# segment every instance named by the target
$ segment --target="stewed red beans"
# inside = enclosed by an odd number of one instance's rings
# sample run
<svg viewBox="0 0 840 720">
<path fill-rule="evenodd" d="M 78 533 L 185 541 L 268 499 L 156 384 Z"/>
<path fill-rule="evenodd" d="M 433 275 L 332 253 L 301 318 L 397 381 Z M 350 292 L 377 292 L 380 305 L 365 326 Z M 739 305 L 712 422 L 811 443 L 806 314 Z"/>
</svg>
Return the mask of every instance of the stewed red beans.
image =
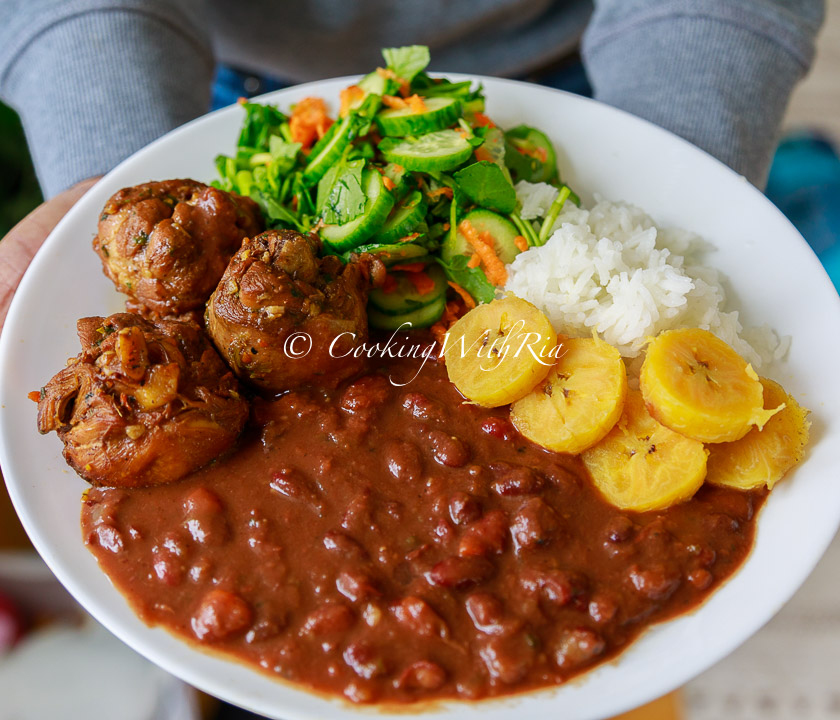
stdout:
<svg viewBox="0 0 840 720">
<path fill-rule="evenodd" d="M 268 402 L 256 400 L 250 429 L 236 452 L 177 484 L 140 490 L 91 489 L 83 505 L 82 526 L 90 550 L 144 620 L 241 659 L 277 676 L 359 702 L 404 702 L 443 697 L 480 698 L 556 684 L 618 653 L 650 624 L 693 608 L 738 567 L 752 546 L 755 512 L 765 495 L 704 487 L 692 501 L 665 511 L 632 516 L 607 505 L 594 490 L 577 458 L 550 453 L 523 439 L 507 421 L 507 409 L 488 410 L 464 404 L 440 365 L 430 363 L 418 374 L 417 360 L 393 360 L 372 365 L 369 374 L 334 391 L 302 389 Z"/>
</svg>

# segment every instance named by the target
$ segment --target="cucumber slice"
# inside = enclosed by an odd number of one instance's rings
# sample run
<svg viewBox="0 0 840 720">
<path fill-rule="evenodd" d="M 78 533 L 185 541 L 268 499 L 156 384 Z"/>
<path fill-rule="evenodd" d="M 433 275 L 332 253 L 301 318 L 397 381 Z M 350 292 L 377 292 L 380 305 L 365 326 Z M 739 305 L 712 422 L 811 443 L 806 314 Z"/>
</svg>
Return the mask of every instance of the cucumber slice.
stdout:
<svg viewBox="0 0 840 720">
<path fill-rule="evenodd" d="M 514 175 L 514 181 L 523 180 L 534 183 L 543 182 L 549 182 L 557 176 L 557 165 L 556 156 L 552 143 L 544 133 L 530 126 L 520 125 L 506 132 L 505 137 L 506 148 L 505 163 Z"/>
<path fill-rule="evenodd" d="M 481 208 L 470 211 L 464 218 L 480 233 L 488 231 L 493 239 L 495 252 L 501 261 L 506 264 L 510 263 L 520 251 L 515 242 L 515 238 L 520 234 L 514 224 L 506 218 L 489 210 Z M 459 230 L 454 235 L 448 232 L 441 249 L 441 258 L 448 263 L 457 255 L 472 255 L 475 251 Z"/>
<path fill-rule="evenodd" d="M 412 312 L 399 315 L 390 315 L 383 313 L 372 307 L 368 307 L 368 320 L 371 327 L 378 329 L 393 331 L 402 328 L 403 330 L 429 327 L 440 319 L 445 309 L 446 304 L 445 295 L 435 301 Z M 409 327 L 402 327 L 407 323 Z"/>
<path fill-rule="evenodd" d="M 337 128 L 328 141 L 321 146 L 321 143 L 316 144 L 311 153 L 309 161 L 302 173 L 307 184 L 313 184 L 320 180 L 326 172 L 340 157 L 349 143 L 351 133 L 353 129 L 352 115 L 348 115 L 338 124 Z M 324 140 L 329 136 L 325 135 Z"/>
<path fill-rule="evenodd" d="M 409 107 L 387 109 L 380 112 L 375 119 L 382 135 L 402 137 L 410 135 L 418 135 L 444 129 L 455 123 L 462 114 L 460 104 L 457 99 L 441 97 L 432 97 L 423 99 L 427 110 L 419 113 Z"/>
<path fill-rule="evenodd" d="M 406 243 L 386 244 L 372 243 L 357 247 L 351 252 L 360 253 L 369 253 L 375 255 L 387 267 L 399 264 L 415 262 L 426 262 L 429 258 L 429 249 L 414 243 Z M 349 261 L 350 252 L 346 252 L 343 256 L 345 261 Z"/>
<path fill-rule="evenodd" d="M 389 273 L 389 277 L 393 278 L 396 282 L 396 288 L 386 294 L 380 287 L 369 292 L 369 302 L 371 306 L 380 312 L 389 315 L 400 315 L 412 312 L 436 301 L 445 294 L 448 286 L 447 279 L 444 272 L 438 264 L 434 263 L 424 269 L 434 283 L 434 288 L 428 293 L 421 295 L 409 278 L 407 273 L 399 271 Z"/>
<path fill-rule="evenodd" d="M 381 175 L 376 169 L 366 168 L 362 174 L 362 184 L 366 197 L 364 212 L 358 217 L 343 225 L 326 225 L 320 229 L 320 235 L 328 248 L 337 254 L 354 248 L 369 238 L 378 231 L 388 216 L 394 204 L 393 196 L 385 187 Z"/>
<path fill-rule="evenodd" d="M 402 165 L 406 169 L 414 171 L 445 171 L 453 169 L 471 157 L 473 149 L 469 142 L 459 133 L 451 129 L 447 129 L 418 136 L 400 139 L 394 138 L 385 138 L 380 142 L 378 147 L 388 161 Z"/>
<path fill-rule="evenodd" d="M 368 94 L 385 95 L 389 82 L 386 78 L 375 71 L 364 76 L 356 85 L 361 88 Z"/>
<path fill-rule="evenodd" d="M 388 163 L 382 168 L 383 175 L 391 180 L 395 184 L 391 191 L 397 201 L 402 200 L 408 193 L 417 188 L 417 181 L 412 173 L 400 165 L 393 163 Z"/>
<path fill-rule="evenodd" d="M 421 191 L 414 191 L 402 201 L 396 205 L 382 227 L 377 234 L 375 240 L 382 243 L 393 243 L 413 232 L 423 220 L 427 211 L 427 206 Z"/>
</svg>

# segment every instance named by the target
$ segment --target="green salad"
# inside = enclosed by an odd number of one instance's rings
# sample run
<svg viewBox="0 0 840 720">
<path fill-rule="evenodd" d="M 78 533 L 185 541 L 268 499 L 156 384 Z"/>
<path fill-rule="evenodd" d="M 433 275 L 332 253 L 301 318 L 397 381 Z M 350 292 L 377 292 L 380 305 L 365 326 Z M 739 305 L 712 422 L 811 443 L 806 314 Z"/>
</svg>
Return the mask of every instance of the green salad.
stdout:
<svg viewBox="0 0 840 720">
<path fill-rule="evenodd" d="M 565 201 L 579 202 L 577 196 L 560 180 L 554 148 L 544 132 L 524 124 L 503 131 L 484 115 L 485 101 L 482 87 L 428 75 L 429 49 L 423 46 L 383 49 L 385 64 L 341 92 L 339 117 L 330 117 L 322 98 L 307 98 L 294 105 L 288 115 L 275 106 L 242 101 L 245 117 L 234 156 L 218 155 L 216 187 L 250 197 L 260 205 L 269 226 L 319 234 L 325 252 L 349 260 L 352 253 L 373 253 L 389 268 L 385 285 L 370 294 L 368 310 L 370 325 L 382 329 L 432 326 L 445 314 L 448 293 L 468 305 L 492 301 L 497 287 L 505 284 L 505 267 L 519 252 L 544 243 Z M 522 181 L 552 183 L 560 192 L 543 220 L 523 220 L 514 185 Z"/>
</svg>

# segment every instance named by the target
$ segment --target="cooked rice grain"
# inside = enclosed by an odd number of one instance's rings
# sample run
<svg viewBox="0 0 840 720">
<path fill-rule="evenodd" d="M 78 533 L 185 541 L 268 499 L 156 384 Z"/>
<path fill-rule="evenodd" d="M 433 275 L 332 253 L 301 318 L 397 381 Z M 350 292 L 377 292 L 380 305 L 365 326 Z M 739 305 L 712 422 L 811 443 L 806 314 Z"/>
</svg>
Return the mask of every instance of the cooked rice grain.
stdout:
<svg viewBox="0 0 840 720">
<path fill-rule="evenodd" d="M 789 338 L 780 339 L 770 327 L 743 329 L 736 310 L 725 311 L 726 299 L 717 271 L 699 263 L 696 256 L 708 246 L 699 237 L 683 230 L 660 229 L 641 209 L 627 204 L 599 201 L 590 211 L 568 204 L 558 218 L 548 243 L 520 254 L 508 267 L 508 281 L 504 289 L 532 302 L 546 313 L 559 333 L 575 336 L 589 336 L 594 330 L 629 359 L 640 355 L 648 338 L 676 327 L 699 327 L 709 330 L 725 341 L 757 368 L 784 356 L 789 346 Z M 516 193 L 531 217 L 544 214 L 550 193 L 540 186 L 519 182 Z"/>
</svg>

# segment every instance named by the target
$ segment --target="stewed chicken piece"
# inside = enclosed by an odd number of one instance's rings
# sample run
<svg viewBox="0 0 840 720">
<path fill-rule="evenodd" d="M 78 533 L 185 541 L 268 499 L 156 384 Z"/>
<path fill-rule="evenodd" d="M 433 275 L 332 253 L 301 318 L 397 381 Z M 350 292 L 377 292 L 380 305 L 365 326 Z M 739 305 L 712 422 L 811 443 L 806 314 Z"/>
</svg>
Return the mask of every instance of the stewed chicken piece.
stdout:
<svg viewBox="0 0 840 720">
<path fill-rule="evenodd" d="M 203 307 L 230 259 L 244 238 L 258 233 L 263 226 L 259 208 L 252 200 L 187 179 L 147 183 L 123 189 L 113 195 L 103 209 L 93 247 L 102 260 L 104 272 L 115 284 L 118 290 L 129 296 L 128 309 L 154 317 L 178 316 Z"/>
<path fill-rule="evenodd" d="M 248 403 L 240 395 L 237 381 L 199 327 L 193 324 L 166 320 L 151 322 L 135 314 L 121 313 L 106 318 L 89 316 L 78 321 L 78 333 L 83 351 L 32 397 L 38 400 L 38 428 L 42 434 L 55 430 L 64 444 L 64 458 L 85 479 L 97 486 L 140 487 L 176 481 L 215 458 L 233 445 L 248 418 Z"/>
<path fill-rule="evenodd" d="M 318 257 L 321 241 L 314 235 L 285 230 L 270 230 L 246 241 L 232 259 L 207 305 L 206 327 L 215 344 L 239 377 L 264 390 L 279 392 L 304 384 L 333 385 L 361 370 L 364 359 L 352 355 L 368 338 L 366 304 L 369 288 L 384 281 L 385 269 L 381 262 L 370 255 L 360 255 L 345 265 L 337 256 Z"/>
</svg>

